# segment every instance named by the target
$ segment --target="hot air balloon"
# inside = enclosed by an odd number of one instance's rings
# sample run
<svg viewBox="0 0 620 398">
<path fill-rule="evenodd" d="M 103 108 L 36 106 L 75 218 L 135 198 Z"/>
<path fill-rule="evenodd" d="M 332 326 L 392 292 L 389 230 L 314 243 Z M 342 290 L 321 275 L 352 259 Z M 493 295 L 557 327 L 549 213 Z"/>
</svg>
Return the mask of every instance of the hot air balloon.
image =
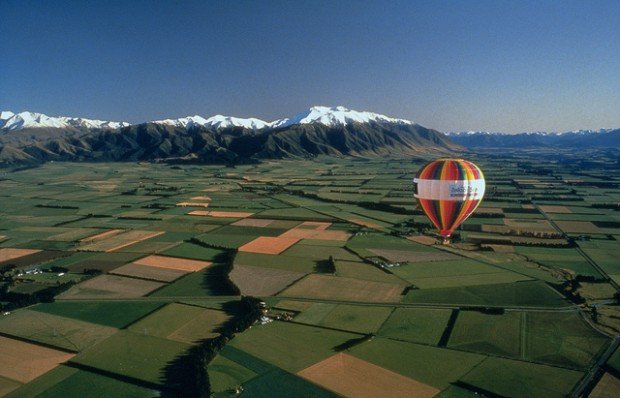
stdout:
<svg viewBox="0 0 620 398">
<path fill-rule="evenodd" d="M 421 208 L 442 236 L 445 244 L 450 242 L 449 238 L 457 227 L 473 213 L 480 203 L 484 195 L 485 189 L 485 182 L 483 174 L 479 167 L 473 163 L 462 159 L 438 159 L 424 166 L 413 180 L 414 186 L 414 196 L 418 201 Z"/>
</svg>

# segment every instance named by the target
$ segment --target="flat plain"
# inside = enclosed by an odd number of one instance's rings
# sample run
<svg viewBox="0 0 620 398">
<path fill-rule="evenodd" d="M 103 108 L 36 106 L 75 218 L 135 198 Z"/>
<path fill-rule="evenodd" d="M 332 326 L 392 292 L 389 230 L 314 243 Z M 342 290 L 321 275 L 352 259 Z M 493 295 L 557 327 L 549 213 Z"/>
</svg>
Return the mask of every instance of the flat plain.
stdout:
<svg viewBox="0 0 620 398">
<path fill-rule="evenodd" d="M 0 355 L 0 397 L 58 397 L 85 393 L 91 386 L 106 397 L 121 389 L 130 397 L 162 395 L 207 376 L 214 397 L 263 396 L 472 396 L 560 397 L 591 390 L 602 396 L 617 384 L 618 354 L 606 359 L 620 328 L 618 304 L 620 217 L 616 208 L 620 197 L 620 170 L 601 152 L 586 161 L 578 155 L 563 152 L 562 157 L 525 152 L 507 155 L 469 154 L 484 169 L 488 192 L 479 209 L 460 227 L 450 245 L 442 245 L 412 197 L 411 179 L 428 158 L 331 158 L 273 160 L 235 166 L 152 163 L 50 163 L 34 167 L 2 169 L 0 221 L 0 345 L 13 348 Z M 243 330 L 228 330 L 242 315 L 241 296 L 254 296 L 264 302 L 258 322 Z M 215 344 L 207 366 L 196 366 L 194 350 Z M 27 358 L 40 359 L 37 366 L 27 364 Z"/>
</svg>

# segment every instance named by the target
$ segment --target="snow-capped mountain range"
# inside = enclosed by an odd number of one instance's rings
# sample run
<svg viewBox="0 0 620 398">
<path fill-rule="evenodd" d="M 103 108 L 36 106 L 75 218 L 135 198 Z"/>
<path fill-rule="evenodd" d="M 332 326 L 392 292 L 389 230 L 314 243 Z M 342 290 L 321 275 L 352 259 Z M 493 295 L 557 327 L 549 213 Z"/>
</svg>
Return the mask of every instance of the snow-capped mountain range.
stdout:
<svg viewBox="0 0 620 398">
<path fill-rule="evenodd" d="M 355 122 L 362 123 L 376 122 L 398 124 L 407 124 L 412 125 L 416 123 L 408 120 L 393 118 L 383 115 L 371 112 L 362 112 L 348 109 L 342 106 L 333 107 L 315 106 L 308 110 L 292 117 L 274 121 L 270 123 L 271 127 L 277 128 L 300 124 L 312 124 L 319 123 L 328 126 L 340 126 L 349 124 Z"/>
<path fill-rule="evenodd" d="M 270 127 L 269 123 L 259 119 L 253 118 L 241 118 L 219 115 L 212 116 L 207 119 L 197 115 L 175 119 L 168 119 L 153 121 L 153 123 L 189 128 L 196 126 L 203 126 L 208 128 L 219 129 L 234 127 L 241 127 L 254 130 L 258 130 L 263 128 Z"/>
<path fill-rule="evenodd" d="M 207 118 L 197 115 L 184 117 L 176 119 L 167 119 L 152 121 L 152 123 L 188 128 L 202 126 L 215 130 L 233 127 L 241 127 L 253 130 L 282 128 L 299 124 L 321 124 L 332 127 L 345 125 L 353 123 L 368 123 L 372 122 L 413 125 L 416 123 L 408 120 L 393 118 L 376 113 L 351 110 L 342 106 L 333 107 L 319 106 L 314 106 L 307 110 L 291 117 L 268 122 L 255 118 L 240 118 L 228 116 L 217 115 Z M 94 128 L 105 128 L 114 129 L 129 126 L 128 122 L 120 122 L 104 121 L 70 117 L 51 117 L 40 113 L 28 112 L 23 112 L 16 114 L 10 111 L 2 111 L 0 115 L 0 130 L 8 131 L 19 130 L 26 128 L 65 128 L 69 127 Z"/>
<path fill-rule="evenodd" d="M 16 114 L 10 111 L 2 111 L 0 114 L 0 130 L 9 130 L 7 131 L 20 130 L 26 128 L 68 128 L 70 127 L 92 129 L 115 129 L 131 125 L 126 122 L 103 121 L 76 117 L 51 117 L 41 113 L 29 112 L 21 112 Z"/>
<path fill-rule="evenodd" d="M 203 126 L 208 128 L 219 129 L 233 127 L 241 127 L 249 129 L 257 130 L 265 128 L 284 128 L 292 125 L 303 124 L 322 124 L 328 126 L 341 126 L 356 122 L 361 123 L 377 122 L 401 124 L 416 124 L 408 120 L 392 118 L 387 116 L 371 112 L 364 112 L 351 110 L 342 106 L 333 107 L 319 106 L 314 106 L 307 110 L 288 118 L 279 119 L 269 122 L 255 118 L 240 118 L 220 115 L 216 115 L 206 119 L 198 115 L 175 119 L 169 119 L 154 121 L 153 123 L 173 125 L 174 126 L 191 127 L 197 125 Z"/>
</svg>

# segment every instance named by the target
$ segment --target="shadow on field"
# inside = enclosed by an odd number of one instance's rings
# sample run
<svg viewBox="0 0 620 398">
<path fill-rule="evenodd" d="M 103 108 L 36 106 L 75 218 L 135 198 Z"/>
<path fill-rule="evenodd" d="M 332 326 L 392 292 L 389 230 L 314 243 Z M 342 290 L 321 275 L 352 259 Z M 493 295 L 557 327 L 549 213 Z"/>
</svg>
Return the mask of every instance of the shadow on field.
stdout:
<svg viewBox="0 0 620 398">
<path fill-rule="evenodd" d="M 215 338 L 199 340 L 183 354 L 170 361 L 163 370 L 161 380 L 163 387 L 161 396 L 165 398 L 180 397 L 190 398 L 195 397 L 210 397 L 210 383 L 207 371 L 207 366 L 220 350 L 237 332 L 241 332 L 257 321 L 261 315 L 260 300 L 252 297 L 243 297 L 237 301 L 230 301 L 222 304 L 222 309 L 231 317 L 217 329 L 219 336 Z"/>
<path fill-rule="evenodd" d="M 170 361 L 164 369 L 162 377 L 163 390 L 161 396 L 165 398 L 180 397 L 208 397 L 210 392 L 210 386 L 206 369 L 206 364 L 202 346 L 206 344 L 207 340 L 199 341 L 199 345 L 191 347 L 187 352 Z"/>
<path fill-rule="evenodd" d="M 214 257 L 213 264 L 205 269 L 203 273 L 202 287 L 207 291 L 209 295 L 218 296 L 226 296 L 239 295 L 241 290 L 229 279 L 229 274 L 233 267 L 233 263 L 236 251 L 228 250 Z"/>
</svg>

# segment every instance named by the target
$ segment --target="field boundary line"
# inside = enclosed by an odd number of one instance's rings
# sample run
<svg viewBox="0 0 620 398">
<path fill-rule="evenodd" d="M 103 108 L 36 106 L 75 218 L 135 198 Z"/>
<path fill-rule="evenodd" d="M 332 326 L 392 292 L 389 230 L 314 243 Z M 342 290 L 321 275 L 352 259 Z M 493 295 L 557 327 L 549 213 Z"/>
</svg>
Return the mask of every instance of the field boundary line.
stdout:
<svg viewBox="0 0 620 398">
<path fill-rule="evenodd" d="M 521 320 L 521 326 L 520 330 L 521 334 L 520 339 L 520 357 L 524 360 L 526 360 L 526 352 L 527 336 L 526 331 L 527 333 L 527 311 L 526 313 L 525 311 L 521 313 L 520 322 Z"/>
<path fill-rule="evenodd" d="M 128 328 L 143 319 L 151 315 L 159 310 L 165 306 L 170 304 L 172 303 L 160 303 L 162 304 L 158 306 L 154 309 L 150 311 L 136 319 L 121 328 L 118 329 L 120 330 L 128 330 Z"/>
<path fill-rule="evenodd" d="M 159 391 L 166 390 L 170 390 L 165 385 L 161 384 L 153 383 L 129 376 L 124 375 L 83 364 L 70 360 L 63 365 L 80 370 L 96 374 L 124 382 Z"/>
<path fill-rule="evenodd" d="M 78 354 L 79 351 L 72 350 L 67 348 L 55 346 L 49 343 L 31 340 L 25 337 L 8 334 L 4 332 L 0 332 L 0 336 L 27 343 L 55 350 L 60 351 L 71 354 Z"/>
</svg>

